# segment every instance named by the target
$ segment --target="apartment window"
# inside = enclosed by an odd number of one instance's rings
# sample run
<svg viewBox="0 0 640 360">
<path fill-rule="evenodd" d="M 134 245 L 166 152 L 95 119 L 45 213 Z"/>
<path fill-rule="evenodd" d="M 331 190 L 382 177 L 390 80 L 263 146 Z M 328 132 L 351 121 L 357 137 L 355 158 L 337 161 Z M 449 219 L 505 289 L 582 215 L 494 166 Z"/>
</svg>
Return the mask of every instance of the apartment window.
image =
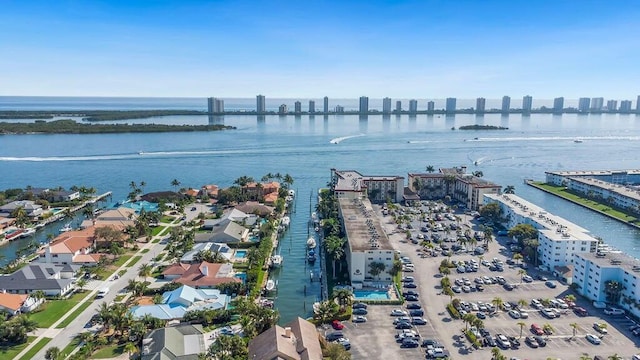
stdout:
<svg viewBox="0 0 640 360">
<path fill-rule="evenodd" d="M 373 260 L 373 257 L 369 257 L 368 260 Z"/>
<path fill-rule="evenodd" d="M 391 258 L 386 258 L 386 260 L 391 260 Z"/>
<path fill-rule="evenodd" d="M 585 252 L 583 251 L 587 251 L 586 247 L 582 247 L 581 250 L 581 251 Z"/>
<path fill-rule="evenodd" d="M 57 258 L 58 256 L 58 254 L 53 254 L 52 257 Z"/>
</svg>

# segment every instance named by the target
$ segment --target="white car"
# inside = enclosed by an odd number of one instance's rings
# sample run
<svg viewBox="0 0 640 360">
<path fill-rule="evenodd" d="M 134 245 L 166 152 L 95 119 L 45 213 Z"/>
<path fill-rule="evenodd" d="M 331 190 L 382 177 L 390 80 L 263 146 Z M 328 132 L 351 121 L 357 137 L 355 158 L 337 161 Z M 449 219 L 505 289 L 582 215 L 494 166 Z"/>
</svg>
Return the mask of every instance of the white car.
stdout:
<svg viewBox="0 0 640 360">
<path fill-rule="evenodd" d="M 624 310 L 616 308 L 608 308 L 604 310 L 604 313 L 608 315 L 623 315 L 625 314 Z"/>
<path fill-rule="evenodd" d="M 527 319 L 529 316 L 527 312 L 521 311 L 520 314 L 520 318 L 523 319 Z"/>
<path fill-rule="evenodd" d="M 514 319 L 518 319 L 521 318 L 521 313 L 515 310 L 511 310 L 507 313 Z"/>
<path fill-rule="evenodd" d="M 595 335 L 591 334 L 588 334 L 585 336 L 588 341 L 595 345 L 597 345 L 601 344 L 601 342 L 600 338 Z"/>
<path fill-rule="evenodd" d="M 390 314 L 390 316 L 408 316 L 408 313 L 406 311 L 399 309 L 393 309 Z"/>
</svg>

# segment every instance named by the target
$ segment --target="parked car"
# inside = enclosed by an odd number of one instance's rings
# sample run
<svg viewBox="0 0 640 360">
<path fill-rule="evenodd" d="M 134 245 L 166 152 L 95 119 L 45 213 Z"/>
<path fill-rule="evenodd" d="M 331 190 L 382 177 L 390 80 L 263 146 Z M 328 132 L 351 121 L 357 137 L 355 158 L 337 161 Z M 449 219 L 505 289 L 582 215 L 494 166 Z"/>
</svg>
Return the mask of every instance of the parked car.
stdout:
<svg viewBox="0 0 640 360">
<path fill-rule="evenodd" d="M 340 320 L 333 320 L 332 323 L 332 327 L 336 330 L 340 330 L 344 329 L 344 325 L 342 324 Z"/>
<path fill-rule="evenodd" d="M 483 338 L 483 344 L 484 342 L 485 346 L 492 347 L 496 347 L 497 345 L 495 340 L 492 336 L 488 335 Z"/>
<path fill-rule="evenodd" d="M 420 346 L 420 344 L 418 340 L 411 338 L 404 338 L 401 344 L 401 348 L 415 348 Z"/>
<path fill-rule="evenodd" d="M 477 314 L 476 312 L 476 317 L 483 320 L 486 319 L 486 314 L 483 312 L 478 312 Z"/>
<path fill-rule="evenodd" d="M 418 296 L 418 293 L 412 290 L 406 290 L 408 291 L 403 291 L 402 295 L 405 296 L 413 295 Z"/>
<path fill-rule="evenodd" d="M 508 313 L 508 315 L 512 317 L 514 319 L 519 319 L 521 316 L 520 312 L 519 312 L 515 310 L 510 310 Z"/>
<path fill-rule="evenodd" d="M 535 339 L 531 336 L 527 336 L 525 339 L 525 343 L 531 347 L 532 348 L 538 348 L 539 346 Z"/>
<path fill-rule="evenodd" d="M 420 317 L 424 315 L 424 311 L 421 309 L 414 309 L 409 311 L 409 315 L 413 317 Z"/>
<path fill-rule="evenodd" d="M 407 323 L 411 321 L 411 318 L 407 316 L 399 316 L 401 317 L 396 317 L 393 322 L 393 325 L 396 325 L 401 322 L 407 322 Z"/>
<path fill-rule="evenodd" d="M 363 309 L 367 309 L 368 305 L 365 303 L 354 303 L 352 306 L 353 309 L 357 309 L 361 308 Z"/>
<path fill-rule="evenodd" d="M 326 340 L 330 342 L 338 340 L 340 338 L 344 338 L 344 334 L 340 331 L 336 331 L 326 335 Z"/>
<path fill-rule="evenodd" d="M 522 280 L 525 282 L 529 283 L 533 281 L 533 278 L 531 276 L 527 275 L 526 275 L 522 277 Z"/>
<path fill-rule="evenodd" d="M 349 339 L 345 338 L 340 338 L 336 340 L 335 343 L 337 343 L 341 345 L 346 349 L 344 350 L 350 350 L 351 346 Z"/>
<path fill-rule="evenodd" d="M 405 300 L 408 301 L 419 301 L 419 299 L 417 295 L 407 295 L 406 297 L 405 295 Z"/>
<path fill-rule="evenodd" d="M 590 342 L 595 345 L 597 345 L 601 344 L 601 340 L 598 336 L 591 334 L 586 334 L 585 338 Z"/>
<path fill-rule="evenodd" d="M 573 310 L 578 316 L 583 316 L 581 317 L 588 316 L 588 313 L 586 309 L 582 307 L 574 307 Z"/>
<path fill-rule="evenodd" d="M 413 327 L 410 323 L 404 322 L 399 322 L 395 327 L 395 329 L 411 329 Z"/>
<path fill-rule="evenodd" d="M 409 310 L 417 309 L 421 309 L 422 308 L 420 304 L 418 303 L 409 303 L 411 304 L 407 304 L 406 308 Z"/>
<path fill-rule="evenodd" d="M 404 288 L 412 288 L 414 289 L 418 287 L 417 284 L 416 284 L 412 282 L 405 282 L 403 285 Z"/>
<path fill-rule="evenodd" d="M 551 281 L 546 281 L 545 284 L 547 287 L 552 288 L 556 288 L 556 286 L 557 286 L 555 282 Z"/>
<path fill-rule="evenodd" d="M 520 344 L 520 341 L 514 336 L 508 336 L 508 339 L 511 345 L 512 349 L 516 349 L 519 348 Z"/>
<path fill-rule="evenodd" d="M 477 291 L 483 291 L 485 290 L 484 286 L 480 284 L 476 284 L 475 287 Z"/>
<path fill-rule="evenodd" d="M 507 349 L 511 347 L 511 344 L 506 336 L 502 334 L 497 334 L 496 336 L 497 344 L 504 349 Z"/>
<path fill-rule="evenodd" d="M 444 345 L 443 345 L 434 339 L 424 339 L 422 342 L 421 347 L 430 348 L 444 348 Z"/>
<path fill-rule="evenodd" d="M 362 323 L 367 322 L 367 318 L 365 316 L 360 315 L 353 317 L 352 323 Z"/>
<path fill-rule="evenodd" d="M 539 336 L 534 336 L 534 338 L 537 343 L 539 347 L 544 347 L 546 346 L 546 342 L 543 337 Z"/>
<path fill-rule="evenodd" d="M 606 308 L 603 312 L 607 315 L 619 316 L 617 315 L 623 315 L 625 314 L 624 310 L 616 308 Z"/>
<path fill-rule="evenodd" d="M 536 335 L 543 335 L 544 333 L 543 329 L 538 325 L 536 324 L 532 324 L 530 330 L 531 328 L 532 333 L 533 333 Z"/>
<path fill-rule="evenodd" d="M 411 320 L 411 324 L 414 325 L 426 325 L 427 323 L 427 322 L 424 318 L 420 317 L 413 317 Z"/>
<path fill-rule="evenodd" d="M 353 309 L 352 314 L 355 315 L 367 315 L 368 313 L 368 311 L 366 309 L 362 308 L 356 308 L 358 309 Z"/>
<path fill-rule="evenodd" d="M 603 324 L 596 322 L 594 323 L 593 324 L 593 328 L 598 332 L 601 334 L 608 334 L 608 332 L 605 326 L 607 325 L 605 324 Z"/>
<path fill-rule="evenodd" d="M 401 309 L 393 309 L 390 314 L 392 316 L 407 316 L 408 314 L 407 312 Z"/>
</svg>

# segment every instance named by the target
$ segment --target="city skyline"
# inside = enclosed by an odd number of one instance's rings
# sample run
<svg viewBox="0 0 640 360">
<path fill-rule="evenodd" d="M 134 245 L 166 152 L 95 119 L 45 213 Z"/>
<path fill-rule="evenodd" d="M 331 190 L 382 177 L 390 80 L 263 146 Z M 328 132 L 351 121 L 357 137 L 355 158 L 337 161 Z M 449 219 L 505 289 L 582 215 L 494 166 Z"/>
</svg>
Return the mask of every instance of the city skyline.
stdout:
<svg viewBox="0 0 640 360">
<path fill-rule="evenodd" d="M 312 97 L 319 92 L 341 98 L 356 98 L 366 90 L 371 98 L 409 98 L 414 94 L 432 97 L 442 94 L 454 94 L 459 98 L 476 98 L 479 94 L 488 99 L 510 94 L 514 100 L 528 94 L 536 98 L 554 98 L 558 93 L 567 98 L 579 98 L 581 94 L 601 93 L 620 100 L 637 92 L 640 75 L 635 69 L 640 52 L 637 17 L 640 10 L 633 1 L 616 2 L 616 11 L 605 11 L 610 5 L 603 1 L 573 3 L 545 1 L 535 3 L 496 1 L 478 3 L 471 1 L 442 2 L 430 1 L 289 3 L 183 1 L 179 2 L 58 2 L 6 2 L 0 15 L 0 48 L 5 55 L 0 61 L 0 95 L 69 96 L 205 97 L 222 91 L 230 97 L 243 97 L 250 93 L 267 93 L 274 97 Z M 512 14 L 527 13 L 525 22 Z"/>
</svg>

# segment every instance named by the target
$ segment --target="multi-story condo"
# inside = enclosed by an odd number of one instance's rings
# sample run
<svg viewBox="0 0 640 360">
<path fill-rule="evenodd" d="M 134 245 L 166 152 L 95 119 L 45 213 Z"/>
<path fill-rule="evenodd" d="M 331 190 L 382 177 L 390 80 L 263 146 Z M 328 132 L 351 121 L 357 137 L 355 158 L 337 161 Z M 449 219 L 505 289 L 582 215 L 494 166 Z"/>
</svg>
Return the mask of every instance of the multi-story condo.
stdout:
<svg viewBox="0 0 640 360">
<path fill-rule="evenodd" d="M 294 104 L 294 113 L 299 114 L 302 112 L 301 102 L 300 101 L 296 101 Z"/>
<path fill-rule="evenodd" d="M 343 114 L 344 112 L 344 107 L 340 105 L 337 105 L 335 108 L 335 112 L 338 114 Z"/>
<path fill-rule="evenodd" d="M 428 101 L 427 104 L 427 111 L 432 112 L 435 110 L 435 102 L 433 101 Z"/>
<path fill-rule="evenodd" d="M 208 109 L 208 113 L 223 113 L 224 111 L 224 100 L 213 97 L 209 97 L 207 100 Z"/>
<path fill-rule="evenodd" d="M 638 188 L 616 184 L 592 178 L 584 177 L 570 177 L 566 186 L 568 189 L 585 195 L 590 198 L 595 198 L 599 200 L 613 205 L 619 208 L 635 213 L 640 213 L 640 194 L 637 189 Z"/>
<path fill-rule="evenodd" d="M 617 100 L 608 100 L 606 105 L 608 113 L 609 112 L 613 112 L 617 111 Z"/>
<path fill-rule="evenodd" d="M 604 98 L 600 97 L 596 97 L 598 98 L 592 98 L 591 101 L 591 111 L 594 112 L 601 112 L 603 108 L 604 104 Z"/>
<path fill-rule="evenodd" d="M 397 102 L 396 100 L 396 107 L 395 112 L 399 114 L 400 113 L 402 112 L 402 102 L 398 100 Z"/>
<path fill-rule="evenodd" d="M 362 114 L 368 114 L 369 110 L 369 98 L 365 96 L 363 96 L 359 98 L 359 113 Z"/>
<path fill-rule="evenodd" d="M 548 212 L 544 209 L 513 194 L 485 194 L 484 199 L 484 204 L 498 203 L 506 220 L 506 227 L 510 228 L 518 224 L 529 224 L 538 230 L 538 243 L 537 260 L 538 264 L 559 275 L 568 276 L 565 267 L 572 267 L 574 254 L 583 253 L 596 253 L 598 240 L 589 234 L 588 230 Z M 572 278 L 564 278 L 569 282 Z"/>
<path fill-rule="evenodd" d="M 476 99 L 476 110 L 475 108 L 476 113 L 484 113 L 485 111 L 486 99 L 482 97 L 480 97 Z"/>
<path fill-rule="evenodd" d="M 266 112 L 266 103 L 265 96 L 263 95 L 257 95 L 256 100 L 257 105 L 256 106 L 256 111 L 258 114 L 262 114 Z"/>
<path fill-rule="evenodd" d="M 394 250 L 379 220 L 375 215 L 370 201 L 361 192 L 360 196 L 352 198 L 338 198 L 339 214 L 344 232 L 346 236 L 346 247 L 345 256 L 352 286 L 357 289 L 379 285 L 388 285 L 393 281 L 390 272 L 393 267 L 394 257 Z M 384 264 L 384 270 L 380 273 L 375 275 L 371 274 L 374 262 Z"/>
<path fill-rule="evenodd" d="M 564 108 L 564 97 L 559 97 L 554 99 L 553 110 L 554 113 L 562 113 L 562 112 Z"/>
<path fill-rule="evenodd" d="M 455 113 L 456 109 L 456 103 L 457 99 L 455 98 L 447 98 L 446 101 L 446 105 L 445 109 L 446 113 L 450 114 Z"/>
<path fill-rule="evenodd" d="M 391 113 L 391 98 L 387 97 L 386 96 L 383 100 L 383 107 L 382 111 L 384 114 L 388 114 Z"/>
<path fill-rule="evenodd" d="M 620 104 L 619 111 L 621 113 L 630 113 L 632 109 L 632 101 L 628 100 L 622 100 Z"/>
<path fill-rule="evenodd" d="M 596 253 L 579 253 L 574 255 L 572 284 L 578 292 L 590 300 L 609 303 L 632 312 L 636 317 L 640 316 L 640 309 L 637 302 L 640 297 L 640 261 L 618 251 L 600 250 Z M 607 292 L 607 286 L 616 282 L 621 290 L 618 294 Z"/>
<path fill-rule="evenodd" d="M 638 95 L 637 98 L 635 111 L 640 114 L 640 95 Z"/>
<path fill-rule="evenodd" d="M 354 170 L 341 170 L 331 169 L 332 186 L 338 198 L 347 198 L 351 199 L 365 196 L 374 202 L 384 202 L 390 200 L 395 203 L 399 203 L 403 200 L 404 190 L 404 178 L 400 176 L 375 176 L 363 175 Z"/>
<path fill-rule="evenodd" d="M 527 95 L 523 97 L 522 104 L 522 112 L 525 113 L 530 113 L 532 109 L 532 96 Z"/>
<path fill-rule="evenodd" d="M 588 113 L 590 109 L 590 98 L 589 98 L 584 97 L 579 99 L 578 107 L 578 111 L 584 113 Z"/>
<path fill-rule="evenodd" d="M 315 113 L 315 101 L 313 100 L 309 100 L 308 106 L 308 110 L 310 114 Z"/>
<path fill-rule="evenodd" d="M 281 104 L 279 107 L 278 113 L 282 115 L 283 114 L 287 114 L 288 112 L 288 108 L 286 104 Z"/>
<path fill-rule="evenodd" d="M 569 186 L 569 182 L 571 178 L 591 178 L 605 182 L 616 184 L 636 184 L 640 183 L 640 170 L 634 169 L 629 170 L 606 170 L 584 171 L 553 171 L 545 172 L 546 178 L 545 182 L 559 186 Z"/>
<path fill-rule="evenodd" d="M 410 114 L 414 114 L 418 112 L 417 111 L 418 104 L 417 100 L 413 99 L 409 101 L 409 112 Z"/>
<path fill-rule="evenodd" d="M 329 113 L 329 99 L 326 95 L 323 99 L 323 112 L 326 113 L 324 114 Z"/>
<path fill-rule="evenodd" d="M 511 99 L 509 96 L 503 96 L 502 100 L 501 111 L 503 114 L 509 113 L 510 109 L 510 105 Z"/>
</svg>

